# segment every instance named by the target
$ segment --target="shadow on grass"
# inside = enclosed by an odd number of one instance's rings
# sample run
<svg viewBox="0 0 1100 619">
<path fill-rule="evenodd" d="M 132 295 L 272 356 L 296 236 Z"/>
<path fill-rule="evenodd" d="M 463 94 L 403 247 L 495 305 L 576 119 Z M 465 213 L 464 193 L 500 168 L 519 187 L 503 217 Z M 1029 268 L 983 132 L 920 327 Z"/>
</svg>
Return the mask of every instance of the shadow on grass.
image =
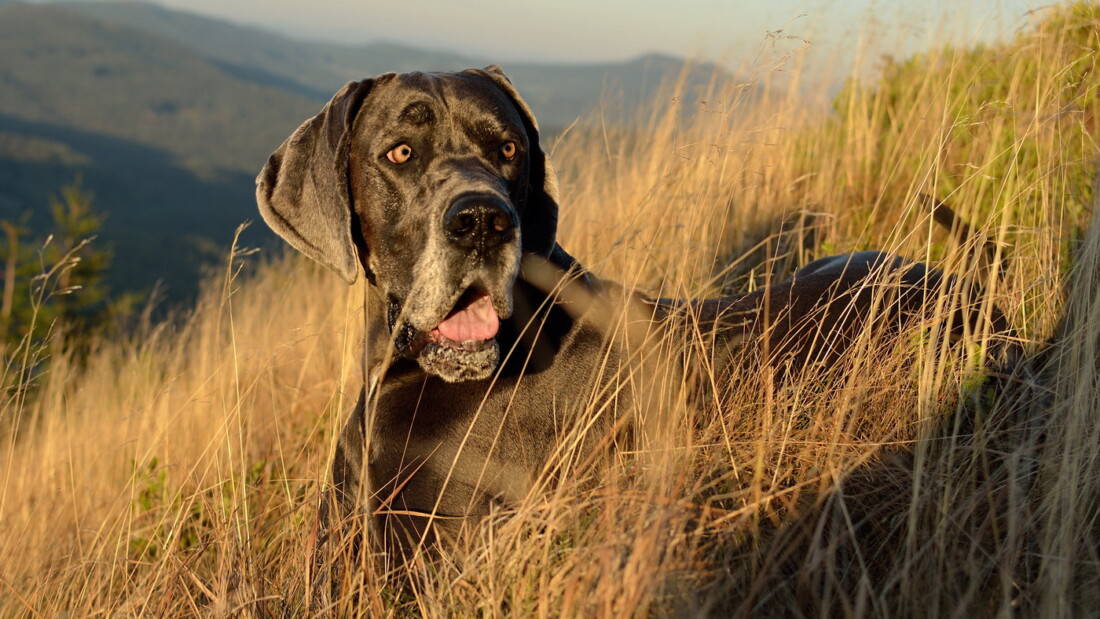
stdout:
<svg viewBox="0 0 1100 619">
<path fill-rule="evenodd" d="M 712 616 L 989 616 L 1005 614 L 1037 615 L 1043 598 L 1041 543 L 1045 478 L 1040 466 L 1056 457 L 1053 389 L 1058 340 L 1054 338 L 1026 353 L 1014 346 L 1005 359 L 993 362 L 926 423 L 919 424 L 911 440 L 900 446 L 870 446 L 863 464 L 840 474 L 823 490 L 803 491 L 794 504 L 758 513 L 750 534 L 733 539 L 717 531 L 712 539 L 717 577 L 697 601 L 686 601 L 695 612 Z"/>
</svg>

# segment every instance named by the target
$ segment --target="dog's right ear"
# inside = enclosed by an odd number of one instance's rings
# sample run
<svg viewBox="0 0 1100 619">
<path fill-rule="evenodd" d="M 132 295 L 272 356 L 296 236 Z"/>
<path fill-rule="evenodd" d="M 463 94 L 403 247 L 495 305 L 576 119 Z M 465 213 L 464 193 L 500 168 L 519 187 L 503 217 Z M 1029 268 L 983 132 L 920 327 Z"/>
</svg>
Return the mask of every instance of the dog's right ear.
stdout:
<svg viewBox="0 0 1100 619">
<path fill-rule="evenodd" d="M 359 259 L 352 235 L 352 209 L 348 186 L 348 152 L 355 119 L 374 82 L 368 79 L 349 83 L 333 96 L 320 113 L 303 123 L 270 157 L 257 178 L 256 196 L 260 212 L 266 223 L 294 248 L 335 271 L 350 284 L 356 280 L 359 269 Z"/>
</svg>

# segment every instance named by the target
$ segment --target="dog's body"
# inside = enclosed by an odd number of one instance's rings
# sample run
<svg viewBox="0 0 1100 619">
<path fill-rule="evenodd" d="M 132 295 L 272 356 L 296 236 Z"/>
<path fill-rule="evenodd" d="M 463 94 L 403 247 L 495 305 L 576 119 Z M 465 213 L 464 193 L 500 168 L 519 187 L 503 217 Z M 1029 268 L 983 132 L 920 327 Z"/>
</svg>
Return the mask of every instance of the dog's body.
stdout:
<svg viewBox="0 0 1100 619">
<path fill-rule="evenodd" d="M 554 176 L 539 145 L 536 120 L 502 73 L 492 67 L 455 74 L 393 74 L 349 84 L 278 149 L 258 178 L 257 197 L 265 220 L 295 247 L 353 281 L 361 267 L 367 275 L 367 387 L 341 437 L 333 465 L 333 492 L 322 508 L 322 541 L 347 516 L 364 515 L 376 539 L 395 539 L 401 548 L 452 533 L 494 511 L 518 504 L 534 487 L 571 416 L 625 360 L 621 346 L 569 299 L 569 289 L 592 298 L 613 298 L 620 289 L 585 272 L 556 242 L 557 203 Z M 652 324 L 690 324 L 706 334 L 713 352 L 712 375 L 721 381 L 746 345 L 767 352 L 756 359 L 790 369 L 835 358 L 862 327 L 873 303 L 886 309 L 875 313 L 888 328 L 921 313 L 927 295 L 948 280 L 938 271 L 876 251 L 819 259 L 796 273 L 793 279 L 743 296 L 694 302 L 650 299 L 626 293 Z M 615 414 L 602 414 L 590 436 L 599 438 L 615 422 Z M 608 409 L 627 405 L 625 390 L 618 390 Z M 562 276 L 546 279 L 547 269 Z"/>
<path fill-rule="evenodd" d="M 516 313 L 501 327 L 502 347 L 510 350 L 498 372 L 486 379 L 454 383 L 426 373 L 412 360 L 395 359 L 378 381 L 369 421 L 365 391 L 341 434 L 334 461 L 332 494 L 324 509 L 336 508 L 339 512 L 323 516 L 323 528 L 358 513 L 373 514 L 372 525 L 377 534 L 384 533 L 394 548 L 406 548 L 442 535 L 449 538 L 494 510 L 516 506 L 530 492 L 564 434 L 578 422 L 574 415 L 583 410 L 592 393 L 614 394 L 584 435 L 592 442 L 606 438 L 620 410 L 630 408 L 630 391 L 606 387 L 606 383 L 620 380 L 625 359 L 618 342 L 609 338 L 599 324 L 574 315 L 563 302 L 521 279 L 516 285 L 516 306 L 542 310 Z M 714 375 L 721 382 L 739 370 L 746 344 L 756 346 L 752 358 L 786 372 L 797 371 L 812 363 L 832 363 L 861 331 L 874 298 L 889 306 L 879 316 L 884 323 L 898 323 L 921 313 L 927 295 L 940 287 L 942 274 L 876 251 L 825 258 L 803 268 L 791 279 L 755 293 L 694 303 L 638 298 L 654 324 L 697 325 L 710 341 Z M 588 276 L 572 283 L 590 293 L 606 295 L 609 284 Z M 555 266 L 566 271 L 577 266 L 558 262 Z M 364 463 L 363 454 L 368 447 L 372 456 Z M 423 535 L 430 520 L 432 536 Z M 526 329 L 539 335 L 518 335 Z"/>
</svg>

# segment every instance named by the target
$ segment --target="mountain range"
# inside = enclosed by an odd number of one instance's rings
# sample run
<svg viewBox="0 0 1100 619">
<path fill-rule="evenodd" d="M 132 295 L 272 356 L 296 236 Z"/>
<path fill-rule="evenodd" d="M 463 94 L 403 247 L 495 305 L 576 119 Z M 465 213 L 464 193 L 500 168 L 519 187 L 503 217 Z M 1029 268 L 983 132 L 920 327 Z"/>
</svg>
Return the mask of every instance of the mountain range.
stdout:
<svg viewBox="0 0 1100 619">
<path fill-rule="evenodd" d="M 218 263 L 237 223 L 256 219 L 252 180 L 270 152 L 304 119 L 315 113 L 344 82 L 389 71 L 449 70 L 500 63 L 537 114 L 545 132 L 552 135 L 616 94 L 622 103 L 608 106 L 607 122 L 623 122 L 671 78 L 686 75 L 687 93 L 696 92 L 713 79 L 730 77 L 712 64 L 690 65 L 672 56 L 648 55 L 620 62 L 569 64 L 513 62 L 384 42 L 350 45 L 298 40 L 259 28 L 138 2 L 86 2 L 30 4 L 0 0 L 0 219 L 26 220 L 33 231 L 49 227 L 48 201 L 62 186 L 77 181 L 94 195 L 94 207 L 107 215 L 100 241 L 111 246 L 115 257 L 108 281 L 114 290 L 143 291 L 162 281 L 173 301 L 192 297 L 205 266 Z M 264 246 L 272 241 L 262 224 L 251 227 L 245 243 Z"/>
</svg>

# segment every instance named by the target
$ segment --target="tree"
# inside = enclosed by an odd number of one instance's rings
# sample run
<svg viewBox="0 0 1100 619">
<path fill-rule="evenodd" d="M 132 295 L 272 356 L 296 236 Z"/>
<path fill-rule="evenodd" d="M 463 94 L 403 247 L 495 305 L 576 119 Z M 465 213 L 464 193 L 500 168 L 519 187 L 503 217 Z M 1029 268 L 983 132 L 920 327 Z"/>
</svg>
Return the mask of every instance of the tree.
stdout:
<svg viewBox="0 0 1100 619">
<path fill-rule="evenodd" d="M 0 305 L 0 322 L 5 330 L 11 318 L 13 308 L 16 279 L 16 270 L 19 260 L 20 238 L 26 232 L 25 228 L 6 220 L 0 220 L 0 226 L 3 230 L 6 243 L 5 254 L 4 283 L 2 298 Z"/>
<path fill-rule="evenodd" d="M 0 304 L 0 322 L 5 343 L 12 344 L 40 342 L 53 330 L 60 336 L 54 341 L 61 343 L 61 335 L 70 340 L 83 338 L 105 328 L 122 307 L 131 303 L 128 297 L 121 303 L 111 303 L 104 278 L 111 261 L 111 250 L 95 245 L 96 236 L 105 218 L 92 208 L 92 195 L 82 187 L 79 180 L 62 188 L 50 201 L 51 231 L 45 238 L 25 242 L 28 231 L 22 222 L 0 221 L 0 259 L 4 264 L 4 286 Z"/>
</svg>

